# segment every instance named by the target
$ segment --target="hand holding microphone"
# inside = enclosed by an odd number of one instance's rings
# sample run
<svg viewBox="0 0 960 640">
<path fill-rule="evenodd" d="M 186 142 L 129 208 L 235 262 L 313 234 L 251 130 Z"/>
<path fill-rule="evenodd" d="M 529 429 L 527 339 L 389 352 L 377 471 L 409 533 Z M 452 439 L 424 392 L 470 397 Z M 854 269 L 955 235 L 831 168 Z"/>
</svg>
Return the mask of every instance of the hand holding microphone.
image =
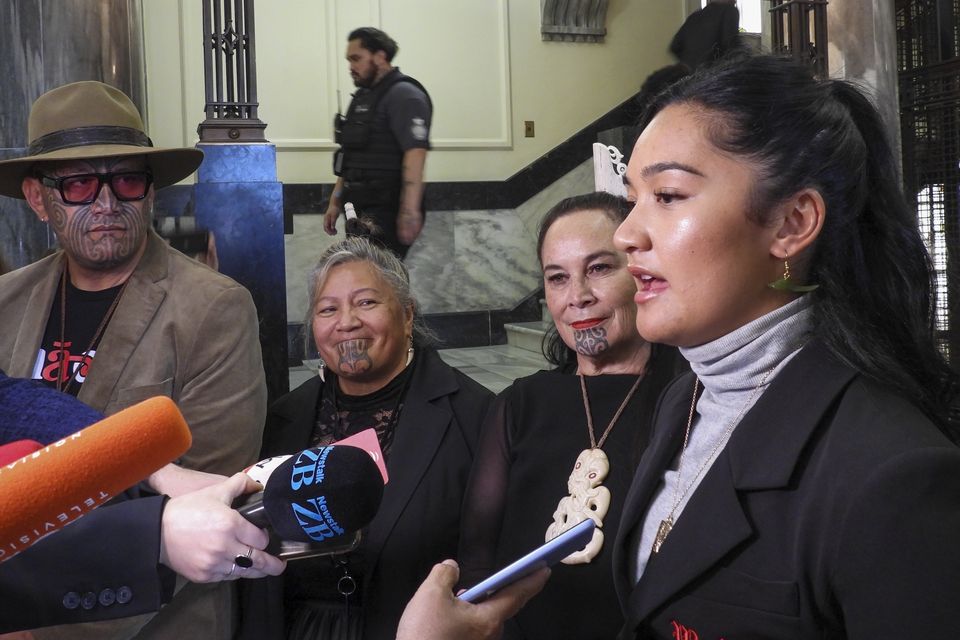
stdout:
<svg viewBox="0 0 960 640">
<path fill-rule="evenodd" d="M 281 541 L 311 544 L 310 548 L 281 551 L 281 557 L 300 557 L 344 552 L 356 543 L 356 534 L 374 518 L 382 498 L 384 479 L 378 466 L 364 449 L 347 445 L 332 445 L 303 451 L 285 458 L 269 475 L 263 492 L 254 496 L 239 508 L 240 514 L 258 527 L 269 528 Z"/>
<path fill-rule="evenodd" d="M 241 496 L 261 487 L 242 472 L 223 482 L 170 500 L 164 511 L 160 562 L 194 582 L 208 582 L 227 579 L 254 578 L 280 574 L 287 565 L 283 559 L 341 553 L 355 546 L 357 533 L 376 516 L 383 493 L 384 475 L 365 449 L 346 444 L 303 450 L 295 454 L 257 463 L 265 468 L 260 477 L 267 477 L 262 492 L 251 494 L 237 511 L 227 507 Z M 269 531 L 277 538 L 271 547 Z M 277 548 L 280 559 L 270 552 Z"/>
<path fill-rule="evenodd" d="M 238 496 L 258 490 L 261 486 L 242 473 L 238 473 L 223 482 L 172 499 L 167 503 L 162 516 L 160 562 L 191 581 L 200 583 L 242 578 L 258 578 L 282 573 L 287 563 L 264 551 L 269 541 L 268 534 L 242 517 L 230 505 Z"/>
</svg>

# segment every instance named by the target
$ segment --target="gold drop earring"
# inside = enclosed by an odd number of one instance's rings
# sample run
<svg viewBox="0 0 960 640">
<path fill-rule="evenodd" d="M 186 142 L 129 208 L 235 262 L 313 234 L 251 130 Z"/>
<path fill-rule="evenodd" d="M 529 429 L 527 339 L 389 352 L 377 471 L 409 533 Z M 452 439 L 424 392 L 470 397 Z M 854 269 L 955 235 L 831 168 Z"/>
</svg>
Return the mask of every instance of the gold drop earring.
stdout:
<svg viewBox="0 0 960 640">
<path fill-rule="evenodd" d="M 817 289 L 820 285 L 801 285 L 791 282 L 791 277 L 789 261 L 789 256 L 785 251 L 784 262 L 784 271 L 782 276 L 777 280 L 767 284 L 768 287 L 775 290 L 796 293 L 805 293 Z"/>
</svg>

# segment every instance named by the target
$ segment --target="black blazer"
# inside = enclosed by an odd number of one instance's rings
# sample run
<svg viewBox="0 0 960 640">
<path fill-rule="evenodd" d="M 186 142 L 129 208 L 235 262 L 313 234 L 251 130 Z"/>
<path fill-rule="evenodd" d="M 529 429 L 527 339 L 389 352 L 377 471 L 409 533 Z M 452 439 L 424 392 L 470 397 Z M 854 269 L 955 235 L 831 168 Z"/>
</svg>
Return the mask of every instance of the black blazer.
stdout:
<svg viewBox="0 0 960 640">
<path fill-rule="evenodd" d="M 865 379 L 832 357 L 824 346 L 813 340 L 781 372 L 744 418 L 681 514 L 658 555 L 652 556 L 640 581 L 634 586 L 629 579 L 635 559 L 629 547 L 650 501 L 682 443 L 693 383 L 692 373 L 681 378 L 665 391 L 656 419 L 653 440 L 642 459 L 629 494 L 614 548 L 614 578 L 627 621 L 620 638 L 709 638 L 748 639 L 853 638 L 870 640 L 960 636 L 960 450 L 910 403 Z"/>
<path fill-rule="evenodd" d="M 420 349 L 396 430 L 387 466 L 389 477 L 379 511 L 364 533 L 362 544 L 369 562 L 363 587 L 364 639 L 393 638 L 405 605 L 436 562 L 457 556 L 461 505 L 482 421 L 494 394 L 443 362 L 433 349 Z M 268 413 L 262 453 L 264 457 L 295 452 L 309 446 L 315 419 L 315 408 L 324 383 L 317 376 L 275 402 Z M 251 581 L 250 587 L 272 585 L 270 596 L 254 595 L 254 601 L 245 600 L 245 607 L 256 607 L 243 611 L 243 637 L 262 639 L 282 636 L 278 585 L 280 578 Z M 267 613 L 257 600 L 266 598 Z"/>
<path fill-rule="evenodd" d="M 157 563 L 160 541 L 160 524 L 164 498 L 154 497 L 133 500 L 102 506 L 0 565 L 0 633 L 21 629 L 113 619 L 157 611 L 172 596 L 175 574 Z"/>
</svg>

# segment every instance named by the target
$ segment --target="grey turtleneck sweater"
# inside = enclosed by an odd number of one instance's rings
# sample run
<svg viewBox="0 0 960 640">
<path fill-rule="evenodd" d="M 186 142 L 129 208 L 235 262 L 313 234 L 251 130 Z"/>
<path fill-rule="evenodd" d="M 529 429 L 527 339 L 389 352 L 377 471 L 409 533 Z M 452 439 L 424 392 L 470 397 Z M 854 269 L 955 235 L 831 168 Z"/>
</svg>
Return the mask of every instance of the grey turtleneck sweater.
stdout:
<svg viewBox="0 0 960 640">
<path fill-rule="evenodd" d="M 681 470 L 679 453 L 665 473 L 662 481 L 644 517 L 643 524 L 631 541 L 631 552 L 636 561 L 632 578 L 635 584 L 643 575 L 660 523 L 672 514 L 675 527 L 685 506 L 729 439 L 736 425 L 780 371 L 807 341 L 812 323 L 812 310 L 808 297 L 804 296 L 711 342 L 696 347 L 680 349 L 681 353 L 689 362 L 704 391 L 697 403 Z"/>
</svg>

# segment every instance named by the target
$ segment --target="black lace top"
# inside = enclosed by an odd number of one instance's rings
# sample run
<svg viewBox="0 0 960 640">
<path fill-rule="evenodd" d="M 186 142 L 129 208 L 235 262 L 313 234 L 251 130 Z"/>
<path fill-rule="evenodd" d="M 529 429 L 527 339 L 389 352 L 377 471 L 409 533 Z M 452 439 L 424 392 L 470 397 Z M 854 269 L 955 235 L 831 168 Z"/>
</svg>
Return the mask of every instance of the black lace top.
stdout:
<svg viewBox="0 0 960 640">
<path fill-rule="evenodd" d="M 393 439 L 394 429 L 402 409 L 403 398 L 411 376 L 412 366 L 408 366 L 382 389 L 369 394 L 358 396 L 347 395 L 338 390 L 337 376 L 331 372 L 326 372 L 326 382 L 319 397 L 314 430 L 311 439 L 311 447 L 323 446 L 370 428 L 375 428 L 385 460 L 389 458 L 389 452 Z"/>
</svg>

